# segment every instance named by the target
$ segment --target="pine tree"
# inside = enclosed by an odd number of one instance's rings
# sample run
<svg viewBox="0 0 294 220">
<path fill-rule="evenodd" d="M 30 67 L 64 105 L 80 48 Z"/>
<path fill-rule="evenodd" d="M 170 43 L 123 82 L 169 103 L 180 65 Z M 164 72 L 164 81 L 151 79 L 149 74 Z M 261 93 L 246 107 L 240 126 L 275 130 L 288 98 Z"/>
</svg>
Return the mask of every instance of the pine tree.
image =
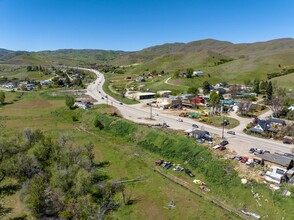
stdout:
<svg viewBox="0 0 294 220">
<path fill-rule="evenodd" d="M 268 102 L 272 100 L 273 90 L 272 83 L 271 80 L 268 84 L 267 88 L 266 89 L 267 100 Z"/>
</svg>

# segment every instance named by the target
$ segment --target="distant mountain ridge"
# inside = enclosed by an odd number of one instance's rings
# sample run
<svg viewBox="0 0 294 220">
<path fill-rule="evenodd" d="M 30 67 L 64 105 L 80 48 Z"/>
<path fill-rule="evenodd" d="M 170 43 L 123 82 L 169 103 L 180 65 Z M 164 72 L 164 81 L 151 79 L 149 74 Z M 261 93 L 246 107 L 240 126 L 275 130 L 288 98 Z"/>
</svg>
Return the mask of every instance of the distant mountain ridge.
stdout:
<svg viewBox="0 0 294 220">
<path fill-rule="evenodd" d="M 283 38 L 264 42 L 248 43 L 234 44 L 230 42 L 211 39 L 200 40 L 187 43 L 169 43 L 161 45 L 149 47 L 138 51 L 131 52 L 107 50 L 85 49 L 63 49 L 52 51 L 26 52 L 27 51 L 13 51 L 4 49 L 0 49 L 0 63 L 23 64 L 39 64 L 46 64 L 50 65 L 55 64 L 80 65 L 84 65 L 92 63 L 109 63 L 115 65 L 125 65 L 135 63 L 150 62 L 162 59 L 170 59 L 171 63 L 174 55 L 174 60 L 183 59 L 180 63 L 185 63 L 185 59 L 189 59 L 189 56 L 198 58 L 194 61 L 199 63 L 193 66 L 201 66 L 201 62 L 205 62 L 208 60 L 217 58 L 222 59 L 232 59 L 247 58 L 282 55 L 286 57 L 288 53 L 292 58 L 294 50 L 294 38 Z M 189 60 L 187 64 L 191 65 Z"/>
</svg>

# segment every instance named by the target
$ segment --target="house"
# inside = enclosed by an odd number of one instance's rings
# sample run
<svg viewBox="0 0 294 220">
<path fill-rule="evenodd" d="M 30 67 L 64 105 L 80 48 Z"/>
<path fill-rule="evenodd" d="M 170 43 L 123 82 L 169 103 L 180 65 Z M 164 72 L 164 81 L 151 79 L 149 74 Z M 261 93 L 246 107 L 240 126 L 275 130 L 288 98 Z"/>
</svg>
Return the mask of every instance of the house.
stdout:
<svg viewBox="0 0 294 220">
<path fill-rule="evenodd" d="M 204 75 L 204 72 L 202 71 L 193 71 L 192 76 L 192 77 Z"/>
<path fill-rule="evenodd" d="M 262 120 L 258 119 L 257 125 L 256 125 L 253 127 L 249 129 L 249 131 L 261 134 L 269 130 L 270 128 L 270 123 L 268 121 L 264 120 Z"/>
<path fill-rule="evenodd" d="M 287 123 L 283 120 L 278 119 L 274 118 L 269 118 L 271 119 L 267 120 L 270 124 L 275 124 L 281 126 L 285 126 L 286 124 Z"/>
<path fill-rule="evenodd" d="M 227 90 L 223 88 L 217 88 L 216 90 L 217 94 L 222 95 L 227 93 Z"/>
<path fill-rule="evenodd" d="M 294 163 L 293 158 L 285 156 L 286 155 L 276 154 L 278 153 L 273 154 L 269 153 L 265 153 L 263 154 L 259 154 L 254 157 L 258 157 L 261 162 L 261 165 L 274 166 L 276 166 L 280 168 L 288 170 L 293 168 L 294 167 Z"/>
<path fill-rule="evenodd" d="M 276 166 L 271 166 L 272 171 L 267 171 L 265 175 L 265 180 L 269 181 L 270 182 L 278 183 L 278 184 L 282 182 L 283 181 L 283 177 L 286 172 L 286 170 Z"/>
<path fill-rule="evenodd" d="M 235 104 L 235 100 L 229 99 L 221 99 L 220 102 L 222 105 L 234 105 Z"/>
<path fill-rule="evenodd" d="M 138 77 L 138 79 L 137 77 L 135 81 L 138 82 L 146 82 L 146 80 L 142 77 Z"/>
<path fill-rule="evenodd" d="M 185 133 L 189 136 L 197 138 L 195 139 L 204 138 L 206 140 L 211 140 L 212 138 L 209 133 L 208 131 L 193 129 L 188 129 L 190 130 L 186 130 Z"/>
</svg>

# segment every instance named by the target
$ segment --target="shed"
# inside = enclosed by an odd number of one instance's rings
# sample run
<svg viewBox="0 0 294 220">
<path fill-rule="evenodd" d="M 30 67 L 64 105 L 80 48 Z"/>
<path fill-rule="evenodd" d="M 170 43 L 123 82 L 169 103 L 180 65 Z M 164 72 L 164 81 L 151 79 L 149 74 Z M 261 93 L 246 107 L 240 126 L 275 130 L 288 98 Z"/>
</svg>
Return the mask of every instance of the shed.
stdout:
<svg viewBox="0 0 294 220">
<path fill-rule="evenodd" d="M 293 158 L 292 158 L 282 155 L 276 154 L 267 153 L 263 154 L 259 154 L 255 156 L 258 157 L 259 157 L 262 165 L 275 165 L 288 170 L 293 168 L 294 166 Z"/>
</svg>

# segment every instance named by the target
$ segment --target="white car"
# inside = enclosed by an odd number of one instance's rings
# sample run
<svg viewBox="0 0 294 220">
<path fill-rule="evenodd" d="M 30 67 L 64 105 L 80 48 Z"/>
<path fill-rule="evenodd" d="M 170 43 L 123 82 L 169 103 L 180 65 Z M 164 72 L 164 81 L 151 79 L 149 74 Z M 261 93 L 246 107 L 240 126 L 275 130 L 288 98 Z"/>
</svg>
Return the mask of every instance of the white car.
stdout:
<svg viewBox="0 0 294 220">
<path fill-rule="evenodd" d="M 180 118 L 178 118 L 177 120 L 178 122 L 182 122 L 184 121 Z"/>
<path fill-rule="evenodd" d="M 216 149 L 220 148 L 220 145 L 217 145 L 211 148 Z"/>
</svg>

